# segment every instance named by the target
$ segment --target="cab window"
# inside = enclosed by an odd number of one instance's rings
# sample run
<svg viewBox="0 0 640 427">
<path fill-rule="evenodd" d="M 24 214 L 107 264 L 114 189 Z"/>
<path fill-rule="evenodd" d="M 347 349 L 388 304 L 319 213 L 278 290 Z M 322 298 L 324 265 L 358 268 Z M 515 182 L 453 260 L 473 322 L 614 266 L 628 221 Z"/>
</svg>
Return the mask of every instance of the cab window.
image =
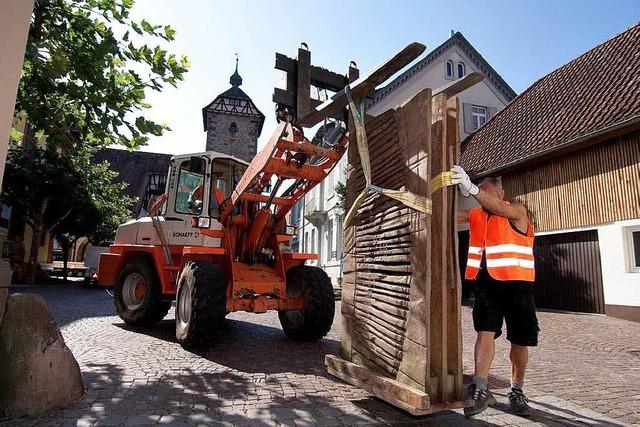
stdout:
<svg viewBox="0 0 640 427">
<path fill-rule="evenodd" d="M 212 188 L 210 204 L 210 217 L 217 218 L 219 214 L 219 207 L 222 201 L 223 201 L 231 196 L 231 192 L 236 185 L 246 169 L 246 166 L 229 159 L 215 159 L 212 164 L 212 177 L 211 188 Z"/>
<path fill-rule="evenodd" d="M 202 213 L 203 197 L 203 191 L 204 175 L 199 171 L 192 171 L 190 166 L 190 160 L 181 162 L 176 194 L 175 211 L 179 213 L 198 215 Z"/>
</svg>

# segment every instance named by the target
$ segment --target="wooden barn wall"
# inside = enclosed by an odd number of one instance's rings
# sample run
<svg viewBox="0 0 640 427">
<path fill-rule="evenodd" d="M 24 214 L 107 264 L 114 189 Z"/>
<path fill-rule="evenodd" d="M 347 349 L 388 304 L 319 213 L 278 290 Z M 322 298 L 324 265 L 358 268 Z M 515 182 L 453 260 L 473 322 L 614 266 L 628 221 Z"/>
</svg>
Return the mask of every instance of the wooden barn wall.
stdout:
<svg viewBox="0 0 640 427">
<path fill-rule="evenodd" d="M 502 176 L 503 184 L 508 198 L 523 203 L 529 209 L 537 231 L 546 231 L 593 225 L 603 223 L 636 218 L 640 218 L 640 131 L 636 131 L 568 155 Z"/>
</svg>

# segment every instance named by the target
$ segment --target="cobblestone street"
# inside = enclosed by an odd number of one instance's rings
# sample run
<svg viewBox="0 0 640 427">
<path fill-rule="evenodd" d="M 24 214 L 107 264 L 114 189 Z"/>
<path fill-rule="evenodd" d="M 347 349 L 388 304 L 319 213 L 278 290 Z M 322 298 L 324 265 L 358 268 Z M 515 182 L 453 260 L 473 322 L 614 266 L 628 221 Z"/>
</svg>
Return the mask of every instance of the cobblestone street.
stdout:
<svg viewBox="0 0 640 427">
<path fill-rule="evenodd" d="M 525 387 L 535 409 L 532 420 L 509 415 L 505 390 L 509 376 L 507 341 L 500 337 L 491 382 L 499 404 L 473 420 L 465 420 L 461 411 L 450 411 L 422 418 L 414 418 L 327 374 L 323 362 L 325 354 L 338 354 L 340 335 L 339 313 L 329 337 L 313 344 L 288 341 L 281 331 L 276 313 L 260 315 L 236 313 L 229 316 L 224 338 L 201 355 L 185 351 L 174 340 L 173 312 L 160 324 L 148 330 L 130 329 L 116 316 L 112 300 L 102 289 L 53 284 L 33 287 L 15 287 L 13 291 L 40 293 L 45 297 L 69 346 L 81 367 L 87 392 L 79 402 L 68 408 L 54 411 L 42 417 L 16 420 L 1 425 L 126 425 L 145 424 L 188 425 L 361 425 L 393 424 L 430 425 L 640 425 L 640 325 L 606 317 L 540 312 L 541 346 L 531 352 L 530 368 Z M 473 343 L 470 309 L 463 308 L 465 372 L 471 372 Z"/>
</svg>

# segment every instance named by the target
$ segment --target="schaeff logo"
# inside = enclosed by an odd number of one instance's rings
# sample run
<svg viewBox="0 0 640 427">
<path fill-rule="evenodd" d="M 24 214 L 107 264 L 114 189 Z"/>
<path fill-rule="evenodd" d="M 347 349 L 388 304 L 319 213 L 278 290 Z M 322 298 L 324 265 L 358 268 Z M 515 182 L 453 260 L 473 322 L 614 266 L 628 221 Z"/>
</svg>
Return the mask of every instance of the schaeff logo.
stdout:
<svg viewBox="0 0 640 427">
<path fill-rule="evenodd" d="M 195 231 L 191 231 L 187 232 L 173 232 L 170 237 L 175 238 L 195 238 L 199 237 L 199 232 Z"/>
</svg>

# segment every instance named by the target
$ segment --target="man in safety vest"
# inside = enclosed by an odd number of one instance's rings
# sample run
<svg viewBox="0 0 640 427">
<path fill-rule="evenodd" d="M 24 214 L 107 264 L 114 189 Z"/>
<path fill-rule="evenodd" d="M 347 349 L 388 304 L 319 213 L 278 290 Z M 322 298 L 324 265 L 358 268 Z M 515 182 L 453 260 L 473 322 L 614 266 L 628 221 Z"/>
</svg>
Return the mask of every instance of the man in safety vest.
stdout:
<svg viewBox="0 0 640 427">
<path fill-rule="evenodd" d="M 478 186 L 474 185 L 462 167 L 454 166 L 451 170 L 453 183 L 457 184 L 465 197 L 473 196 L 481 206 L 470 210 L 468 214 L 470 239 L 465 279 L 475 281 L 475 301 L 473 311 L 474 328 L 477 332 L 475 347 L 475 370 L 472 383 L 469 388 L 469 397 L 474 400 L 474 406 L 464 410 L 467 417 L 480 413 L 496 402 L 488 387 L 488 375 L 495 352 L 494 339 L 501 335 L 503 319 L 506 323 L 507 339 L 511 344 L 510 356 L 511 366 L 511 390 L 508 395 L 510 405 L 515 414 L 522 416 L 531 416 L 532 411 L 523 392 L 523 386 L 528 359 L 528 347 L 537 345 L 538 330 L 533 290 L 535 275 L 533 251 L 534 234 L 532 225 L 524 206 L 504 201 L 504 192 L 499 181 L 494 178 L 487 178 Z"/>
</svg>

